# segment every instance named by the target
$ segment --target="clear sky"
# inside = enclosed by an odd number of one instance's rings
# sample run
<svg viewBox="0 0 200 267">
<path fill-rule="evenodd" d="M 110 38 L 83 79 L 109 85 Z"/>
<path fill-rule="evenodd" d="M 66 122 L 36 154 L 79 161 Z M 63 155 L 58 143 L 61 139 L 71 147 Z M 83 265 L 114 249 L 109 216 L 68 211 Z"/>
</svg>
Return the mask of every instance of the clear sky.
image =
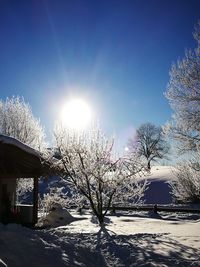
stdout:
<svg viewBox="0 0 200 267">
<path fill-rule="evenodd" d="M 60 107 L 72 95 L 84 98 L 91 104 L 104 130 L 110 133 L 115 132 L 122 144 L 131 133 L 132 129 L 137 128 L 140 124 L 148 121 L 161 126 L 171 117 L 171 111 L 164 94 L 169 77 L 169 70 L 172 63 L 183 56 L 186 48 L 194 48 L 196 44 L 192 36 L 194 26 L 200 17 L 200 0 L 114 0 L 101 1 L 71 0 L 0 0 L 0 99 L 15 95 L 24 96 L 25 101 L 30 103 L 35 116 L 40 118 L 48 133 L 52 129 Z"/>
</svg>

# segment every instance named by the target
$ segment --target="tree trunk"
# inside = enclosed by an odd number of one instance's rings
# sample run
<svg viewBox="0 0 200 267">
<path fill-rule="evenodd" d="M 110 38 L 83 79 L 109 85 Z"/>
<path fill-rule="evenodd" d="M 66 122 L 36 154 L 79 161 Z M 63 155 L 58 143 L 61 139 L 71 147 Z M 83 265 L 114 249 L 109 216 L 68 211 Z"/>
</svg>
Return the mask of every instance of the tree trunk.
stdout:
<svg viewBox="0 0 200 267">
<path fill-rule="evenodd" d="M 149 160 L 147 164 L 148 170 L 152 169 L 151 168 L 151 165 Z"/>
<path fill-rule="evenodd" d="M 98 217 L 99 224 L 100 226 L 103 225 L 104 221 L 104 217 L 103 214 L 98 214 L 97 218 Z"/>
</svg>

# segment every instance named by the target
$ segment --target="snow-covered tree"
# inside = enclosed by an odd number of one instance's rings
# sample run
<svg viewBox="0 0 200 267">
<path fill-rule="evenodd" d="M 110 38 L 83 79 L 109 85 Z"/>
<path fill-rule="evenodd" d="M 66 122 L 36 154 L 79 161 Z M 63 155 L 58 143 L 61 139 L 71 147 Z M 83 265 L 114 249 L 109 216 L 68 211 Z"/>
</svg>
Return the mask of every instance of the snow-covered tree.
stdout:
<svg viewBox="0 0 200 267">
<path fill-rule="evenodd" d="M 170 73 L 170 79 L 167 90 L 166 95 L 172 108 L 174 111 L 173 120 L 165 129 L 178 143 L 178 148 L 180 152 L 196 151 L 198 146 L 200 145 L 200 21 L 194 32 L 194 36 L 197 41 L 197 48 L 193 51 L 186 51 L 184 58 L 180 60 L 175 64 L 173 64 Z"/>
<path fill-rule="evenodd" d="M 64 191 L 64 188 L 62 187 L 53 187 L 51 188 L 49 193 L 44 194 L 42 198 L 40 198 L 40 207 L 43 211 L 43 213 L 47 214 L 52 208 L 55 204 L 59 204 L 63 207 L 69 207 L 70 200 L 71 199 L 66 196 L 67 195 Z"/>
<path fill-rule="evenodd" d="M 42 151 L 45 149 L 45 136 L 43 127 L 41 125 L 39 120 L 34 117 L 31 108 L 29 104 L 25 103 L 24 99 L 19 97 L 14 97 L 10 98 L 7 98 L 6 101 L 0 100 L 0 134 L 8 135 L 15 138 L 37 150 Z M 33 183 L 32 179 L 18 179 L 18 184 L 17 188 L 18 196 L 23 195 L 26 191 L 31 191 L 33 187 Z"/>
<path fill-rule="evenodd" d="M 94 214 L 98 219 L 100 224 L 102 224 L 109 209 L 113 204 L 124 204 L 125 201 L 140 202 L 146 187 L 146 182 L 139 180 L 139 174 L 143 172 L 144 168 L 136 157 L 116 158 L 113 154 L 113 140 L 108 140 L 100 130 L 94 129 L 90 131 L 77 133 L 68 129 L 61 128 L 57 128 L 55 134 L 56 148 L 57 146 L 61 158 L 58 164 L 63 172 L 62 176 L 67 180 L 76 191 L 84 196 L 91 208 Z"/>
<path fill-rule="evenodd" d="M 180 202 L 185 203 L 190 202 L 195 203 L 199 203 L 200 201 L 200 162 L 199 164 L 200 154 L 198 157 L 198 161 L 194 160 L 186 161 L 179 163 L 176 167 L 175 173 L 176 179 L 170 183 L 172 189 L 172 193 L 176 199 Z"/>
<path fill-rule="evenodd" d="M 26 193 L 32 192 L 33 188 L 33 178 L 19 178 L 18 180 L 17 178 L 17 182 L 16 186 L 17 185 L 16 189 L 17 201 L 19 203 L 28 201 L 27 200 L 28 194 Z"/>
<path fill-rule="evenodd" d="M 78 207 L 82 207 L 84 204 L 84 197 L 76 192 L 70 185 L 67 180 L 57 176 L 55 180 L 48 182 L 48 186 L 45 191 L 41 192 L 40 191 L 39 208 L 44 212 L 42 213 L 47 214 L 52 208 L 58 204 L 62 207 L 65 208 L 70 208 L 75 206 Z"/>
<path fill-rule="evenodd" d="M 13 97 L 11 98 L 7 98 L 6 101 L 0 100 L 0 134 L 4 134 L 13 137 L 30 146 L 40 151 L 44 150 L 45 144 L 45 137 L 44 130 L 39 120 L 34 117 L 31 108 L 29 104 L 25 103 L 24 99 L 19 97 Z"/>
<path fill-rule="evenodd" d="M 176 198 L 180 201 L 200 201 L 200 21 L 195 29 L 194 37 L 197 41 L 197 49 L 186 51 L 184 58 L 176 63 L 178 64 L 173 64 L 170 74 L 170 79 L 167 90 L 166 96 L 169 100 L 171 106 L 174 111 L 172 122 L 165 127 L 165 131 L 167 134 L 175 139 L 178 145 L 178 152 L 188 154 L 186 155 L 192 159 L 186 161 L 182 164 L 178 164 L 176 174 L 177 180 L 172 185 L 173 192 Z"/>
<path fill-rule="evenodd" d="M 165 158 L 169 150 L 169 145 L 168 147 L 167 143 L 164 138 L 161 127 L 158 127 L 150 123 L 143 123 L 136 131 L 136 135 L 134 139 L 130 139 L 128 145 L 131 151 L 137 151 L 138 155 L 146 160 L 148 169 L 151 169 L 151 162 L 156 160 Z"/>
</svg>

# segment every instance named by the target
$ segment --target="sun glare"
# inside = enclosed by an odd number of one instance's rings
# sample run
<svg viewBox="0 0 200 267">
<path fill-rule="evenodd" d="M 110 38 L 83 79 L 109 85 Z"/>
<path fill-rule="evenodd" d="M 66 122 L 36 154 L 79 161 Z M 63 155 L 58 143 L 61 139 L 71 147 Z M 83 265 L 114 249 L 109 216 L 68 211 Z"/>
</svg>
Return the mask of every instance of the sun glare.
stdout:
<svg viewBox="0 0 200 267">
<path fill-rule="evenodd" d="M 124 148 L 125 152 L 128 152 L 129 150 L 129 148 L 127 146 Z"/>
<path fill-rule="evenodd" d="M 77 130 L 82 130 L 86 128 L 91 120 L 92 115 L 90 107 L 84 100 L 80 99 L 72 99 L 63 106 L 61 113 L 61 118 L 62 124 L 66 127 Z"/>
</svg>

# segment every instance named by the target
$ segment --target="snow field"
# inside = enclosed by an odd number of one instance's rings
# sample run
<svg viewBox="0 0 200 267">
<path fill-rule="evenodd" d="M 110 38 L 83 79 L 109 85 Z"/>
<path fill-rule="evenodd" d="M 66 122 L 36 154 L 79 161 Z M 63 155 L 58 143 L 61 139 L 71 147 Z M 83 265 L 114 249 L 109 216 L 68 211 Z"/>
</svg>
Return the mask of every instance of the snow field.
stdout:
<svg viewBox="0 0 200 267">
<path fill-rule="evenodd" d="M 161 267 L 175 266 L 186 267 L 200 267 L 200 214 L 174 213 L 160 212 L 156 215 L 151 212 L 123 212 L 117 211 L 115 215 L 108 214 L 105 220 L 105 228 L 100 228 L 95 217 L 93 217 L 89 211 L 84 211 L 82 215 L 78 215 L 76 211 L 72 210 L 70 212 L 57 206 L 46 217 L 43 225 L 50 226 L 44 229 L 29 229 L 16 224 L 4 225 L 0 224 L 0 266 L 5 267 L 60 267 L 67 266 L 71 267 L 75 266 L 88 267 L 126 267 L 130 266 Z M 150 181 L 158 181 L 157 185 L 164 183 L 172 179 L 171 167 L 152 167 L 152 173 L 146 178 Z M 159 192 L 156 196 L 156 203 L 160 202 L 163 195 Z"/>
<path fill-rule="evenodd" d="M 19 267 L 42 267 L 83 266 L 87 267 L 118 266 L 157 266 L 161 267 L 170 266 L 200 266 L 199 249 L 200 251 L 200 215 L 176 214 L 160 213 L 158 218 L 150 218 L 148 213 L 144 213 L 116 214 L 116 216 L 107 216 L 105 228 L 100 229 L 98 225 L 94 221 L 91 214 L 87 213 L 81 216 L 76 214 L 76 212 L 72 212 L 73 218 L 77 219 L 67 225 L 63 226 L 38 230 L 29 229 L 18 225 L 14 225 L 0 226 L 0 266 Z"/>
</svg>

